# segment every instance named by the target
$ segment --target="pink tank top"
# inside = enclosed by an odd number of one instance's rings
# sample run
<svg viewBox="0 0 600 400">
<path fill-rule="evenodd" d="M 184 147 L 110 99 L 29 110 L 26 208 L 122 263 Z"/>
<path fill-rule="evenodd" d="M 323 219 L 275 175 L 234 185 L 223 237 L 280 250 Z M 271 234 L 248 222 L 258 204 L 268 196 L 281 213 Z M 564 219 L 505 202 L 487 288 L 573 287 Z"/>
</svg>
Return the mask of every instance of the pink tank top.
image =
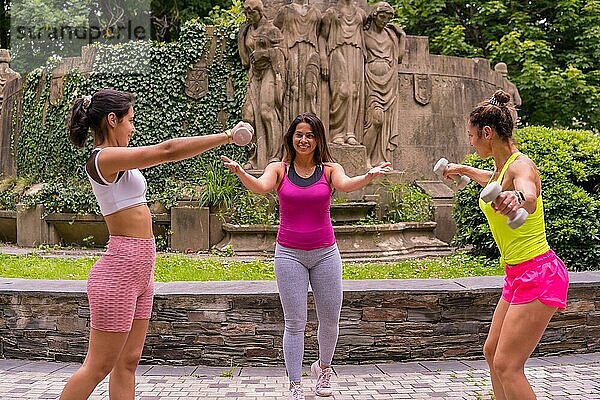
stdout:
<svg viewBox="0 0 600 400">
<path fill-rule="evenodd" d="M 280 225 L 276 241 L 283 246 L 303 250 L 311 250 L 331 246 L 336 242 L 330 215 L 330 207 L 332 190 L 326 179 L 325 166 L 321 178 L 315 183 L 306 187 L 300 187 L 289 180 L 286 170 L 282 181 L 277 191 L 279 200 L 280 218 Z M 284 170 L 288 169 L 284 163 Z"/>
</svg>

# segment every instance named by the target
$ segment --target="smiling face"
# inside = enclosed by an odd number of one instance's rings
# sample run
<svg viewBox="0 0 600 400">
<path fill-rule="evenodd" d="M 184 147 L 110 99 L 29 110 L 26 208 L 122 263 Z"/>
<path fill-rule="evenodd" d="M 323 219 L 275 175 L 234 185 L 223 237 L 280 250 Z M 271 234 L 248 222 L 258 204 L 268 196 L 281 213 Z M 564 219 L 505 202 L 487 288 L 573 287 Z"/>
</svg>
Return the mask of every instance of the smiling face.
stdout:
<svg viewBox="0 0 600 400">
<path fill-rule="evenodd" d="M 131 138 L 135 131 L 134 124 L 134 111 L 131 105 L 127 114 L 120 120 L 112 113 L 108 116 L 109 122 L 114 121 L 114 127 L 111 123 L 113 140 L 117 146 L 122 147 L 127 147 Z"/>
<path fill-rule="evenodd" d="M 297 126 L 293 135 L 292 142 L 293 140 L 293 147 L 296 152 L 296 156 L 308 156 L 313 154 L 316 148 L 316 139 L 312 127 L 308 123 L 304 122 L 300 122 Z"/>
</svg>

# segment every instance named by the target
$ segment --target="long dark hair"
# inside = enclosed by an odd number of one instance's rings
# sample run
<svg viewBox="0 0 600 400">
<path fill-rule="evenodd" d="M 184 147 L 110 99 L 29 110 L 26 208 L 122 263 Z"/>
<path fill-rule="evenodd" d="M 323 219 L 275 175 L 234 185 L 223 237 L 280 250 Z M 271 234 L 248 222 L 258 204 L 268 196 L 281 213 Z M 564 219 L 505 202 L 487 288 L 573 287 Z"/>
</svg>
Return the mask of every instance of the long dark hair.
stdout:
<svg viewBox="0 0 600 400">
<path fill-rule="evenodd" d="M 316 148 L 313 157 L 316 164 L 320 164 L 333 161 L 329 151 L 325 134 L 325 129 L 322 122 L 315 114 L 309 113 L 302 113 L 293 120 L 284 136 L 284 144 L 285 154 L 284 158 L 287 163 L 291 163 L 294 161 L 296 154 L 293 144 L 293 137 L 299 124 L 303 122 L 310 125 L 316 141 Z"/>
<path fill-rule="evenodd" d="M 119 121 L 128 114 L 129 110 L 134 104 L 134 96 L 130 93 L 109 89 L 103 89 L 98 91 L 91 96 L 86 96 L 76 99 L 73 104 L 67 123 L 70 140 L 76 147 L 84 147 L 90 128 L 94 131 L 94 138 L 99 144 L 105 141 L 108 132 L 106 124 L 108 113 L 114 113 Z"/>
<path fill-rule="evenodd" d="M 514 123 L 511 111 L 515 110 L 509 103 L 511 99 L 510 95 L 502 90 L 497 90 L 490 99 L 483 101 L 476 105 L 470 114 L 469 119 L 470 124 L 478 129 L 479 136 L 484 126 L 489 126 L 494 128 L 499 137 L 504 141 L 508 141 L 512 140 L 512 135 L 514 127 Z"/>
</svg>

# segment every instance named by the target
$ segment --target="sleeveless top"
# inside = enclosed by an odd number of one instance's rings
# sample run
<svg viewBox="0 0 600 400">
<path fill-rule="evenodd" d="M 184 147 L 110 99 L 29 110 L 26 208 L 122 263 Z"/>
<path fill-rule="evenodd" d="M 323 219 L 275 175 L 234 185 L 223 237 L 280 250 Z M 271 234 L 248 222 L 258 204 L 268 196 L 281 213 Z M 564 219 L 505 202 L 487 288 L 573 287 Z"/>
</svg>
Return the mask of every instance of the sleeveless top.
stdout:
<svg viewBox="0 0 600 400">
<path fill-rule="evenodd" d="M 305 187 L 295 184 L 290 180 L 284 162 L 284 176 L 277 191 L 279 200 L 280 218 L 280 224 L 277 236 L 277 243 L 289 248 L 304 250 L 311 250 L 331 246 L 336 242 L 330 215 L 330 208 L 332 189 L 326 179 L 325 168 L 320 169 L 322 175 L 316 182 Z"/>
<path fill-rule="evenodd" d="M 146 181 L 144 177 L 138 169 L 127 170 L 119 172 L 114 182 L 109 182 L 104 179 L 98 168 L 98 157 L 103 148 L 96 148 L 92 152 L 86 163 L 86 173 L 98 202 L 102 215 L 106 216 L 127 208 L 146 203 L 147 201 L 145 196 L 147 187 Z"/>
<path fill-rule="evenodd" d="M 536 200 L 536 209 L 534 213 L 529 215 L 523 225 L 515 229 L 510 228 L 507 224 L 508 217 L 496 212 L 492 207 L 490 203 L 486 203 L 481 199 L 479 199 L 479 206 L 484 213 L 488 221 L 492 234 L 501 254 L 500 259 L 500 264 L 509 266 L 518 264 L 545 253 L 550 249 L 547 241 L 545 229 L 543 203 L 541 193 Z M 503 167 L 496 181 L 501 185 L 504 176 L 509 166 L 517 157 L 521 153 L 517 152 L 511 155 Z"/>
</svg>

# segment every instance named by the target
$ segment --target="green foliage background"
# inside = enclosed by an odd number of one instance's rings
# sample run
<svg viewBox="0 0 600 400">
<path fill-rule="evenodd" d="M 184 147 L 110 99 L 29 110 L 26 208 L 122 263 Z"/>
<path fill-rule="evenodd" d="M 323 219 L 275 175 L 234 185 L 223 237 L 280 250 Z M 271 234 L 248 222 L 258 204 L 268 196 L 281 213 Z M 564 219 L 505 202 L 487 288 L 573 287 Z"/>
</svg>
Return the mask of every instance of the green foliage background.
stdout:
<svg viewBox="0 0 600 400">
<path fill-rule="evenodd" d="M 509 67 L 509 78 L 519 89 L 523 104 L 520 115 L 524 124 L 600 130 L 600 0 L 530 0 L 390 0 L 397 11 L 397 20 L 409 35 L 419 35 L 430 36 L 430 53 L 466 57 L 486 57 L 493 64 L 504 61 Z"/>
<path fill-rule="evenodd" d="M 537 127 L 531 127 L 518 130 L 517 135 L 520 151 L 530 157 L 537 165 L 542 181 L 542 193 L 544 205 L 546 228 L 549 244 L 565 262 L 570 270 L 583 270 L 596 269 L 600 262 L 600 150 L 600 136 L 589 131 L 562 130 Z M 457 193 L 453 215 L 457 223 L 457 231 L 454 241 L 457 246 L 473 245 L 475 252 L 493 257 L 499 254 L 484 216 L 478 205 L 478 194 L 481 189 L 478 184 L 472 183 Z M 469 155 L 464 163 L 480 168 L 492 169 L 491 160 L 481 160 L 475 155 Z"/>
</svg>

